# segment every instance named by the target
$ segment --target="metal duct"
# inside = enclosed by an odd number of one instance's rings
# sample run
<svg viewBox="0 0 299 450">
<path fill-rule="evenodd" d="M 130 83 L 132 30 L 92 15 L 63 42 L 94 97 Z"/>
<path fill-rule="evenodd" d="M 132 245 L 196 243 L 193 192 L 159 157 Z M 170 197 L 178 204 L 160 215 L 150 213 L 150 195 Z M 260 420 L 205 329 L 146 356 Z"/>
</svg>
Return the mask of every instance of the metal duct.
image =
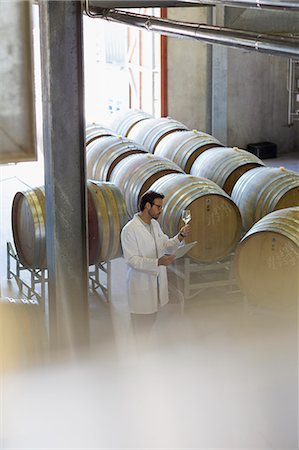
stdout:
<svg viewBox="0 0 299 450">
<path fill-rule="evenodd" d="M 216 26 L 183 22 L 165 19 L 118 10 L 109 10 L 101 8 L 94 8 L 91 12 L 88 7 L 88 0 L 86 0 L 86 13 L 91 17 L 96 17 L 117 23 L 121 23 L 172 37 L 181 37 L 189 39 L 201 41 L 211 44 L 218 44 L 248 50 L 254 50 L 259 52 L 292 58 L 299 58 L 299 38 L 279 35 L 262 34 L 246 31 Z"/>
<path fill-rule="evenodd" d="M 248 8 L 269 9 L 274 9 L 279 10 L 283 9 L 288 10 L 299 10 L 299 6 L 298 1 L 280 0 L 181 0 L 177 1 L 173 0 L 105 0 L 97 1 L 93 1 L 92 9 L 98 7 L 110 9 L 117 8 L 134 8 L 157 7 L 169 7 L 192 6 L 206 6 L 217 5 Z"/>
<path fill-rule="evenodd" d="M 90 9 L 93 10 L 100 8 L 110 9 L 119 8 L 123 9 L 126 8 L 154 8 L 177 7 L 181 7 L 208 6 L 204 4 L 198 4 L 196 0 L 180 0 L 102 0 L 95 0 L 90 3 Z"/>
</svg>

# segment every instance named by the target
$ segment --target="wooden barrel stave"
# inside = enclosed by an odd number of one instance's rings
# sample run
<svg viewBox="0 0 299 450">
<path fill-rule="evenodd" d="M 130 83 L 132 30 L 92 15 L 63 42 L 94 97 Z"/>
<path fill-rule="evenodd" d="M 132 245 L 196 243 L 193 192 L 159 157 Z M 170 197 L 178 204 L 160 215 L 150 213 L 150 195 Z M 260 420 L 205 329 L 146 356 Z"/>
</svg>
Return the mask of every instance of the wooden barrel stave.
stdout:
<svg viewBox="0 0 299 450">
<path fill-rule="evenodd" d="M 210 148 L 222 147 L 221 143 L 211 135 L 201 132 L 195 130 L 191 131 L 182 130 L 180 131 L 175 131 L 163 137 L 157 145 L 155 151 L 155 155 L 165 157 L 173 161 L 181 167 L 186 173 L 190 173 L 191 167 L 198 156 L 205 151 Z"/>
<path fill-rule="evenodd" d="M 129 138 L 143 145 L 150 153 L 154 153 L 157 145 L 164 137 L 173 132 L 183 130 L 188 130 L 185 125 L 175 120 L 168 118 L 161 118 L 157 119 L 153 118 L 138 123 L 134 127 L 128 134 Z"/>
<path fill-rule="evenodd" d="M 242 175 L 234 186 L 232 193 L 232 198 L 240 210 L 243 222 L 243 226 L 246 232 L 255 223 L 267 214 L 275 210 L 295 206 L 299 206 L 299 174 L 284 169 L 264 167 L 260 167 L 251 170 Z"/>
<path fill-rule="evenodd" d="M 36 188 L 29 191 L 15 193 L 12 206 L 12 228 L 15 245 L 18 250 L 18 255 L 21 262 L 25 267 L 32 268 L 40 268 L 42 269 L 46 267 L 46 247 L 45 216 L 44 193 L 44 188 Z"/>
<path fill-rule="evenodd" d="M 109 217 L 105 199 L 102 190 L 98 188 L 98 186 L 95 182 L 88 181 L 88 191 L 92 204 L 92 209 L 88 208 L 88 215 L 89 233 L 90 265 L 96 264 L 98 262 L 104 261 L 107 257 L 110 246 L 110 238 Z M 94 230 L 97 234 L 93 235 Z M 91 250 L 93 244 L 94 246 L 93 250 Z M 90 259 L 92 255 L 94 259 Z"/>
<path fill-rule="evenodd" d="M 264 166 L 264 164 L 261 160 L 251 153 L 241 149 L 229 147 L 224 147 L 220 148 L 207 150 L 196 159 L 191 169 L 191 174 L 198 176 L 207 178 L 213 181 L 229 194 L 231 194 L 234 185 L 241 176 L 250 169 L 260 166 Z"/>
<path fill-rule="evenodd" d="M 105 222 L 105 218 L 102 218 L 102 214 L 98 213 L 99 209 L 97 211 L 96 204 L 96 200 L 93 195 L 92 190 L 88 189 L 87 191 L 88 213 L 88 238 L 89 260 L 91 266 L 100 259 L 100 255 L 101 251 L 100 242 L 103 242 L 103 238 L 102 231 L 98 226 L 98 221 L 101 220 Z"/>
<path fill-rule="evenodd" d="M 264 307 L 276 307 L 283 308 L 292 304 L 297 304 L 299 297 L 299 287 L 298 283 L 299 277 L 299 207 L 293 207 L 275 211 L 267 215 L 257 222 L 246 234 L 242 239 L 239 244 L 236 251 L 234 263 L 236 274 L 241 288 L 246 295 L 248 299 Z"/>
<path fill-rule="evenodd" d="M 138 153 L 147 153 L 146 149 L 142 146 L 126 138 L 118 136 L 104 138 L 99 141 L 94 142 L 89 145 L 87 149 L 86 159 L 87 163 L 87 176 L 88 178 L 100 181 L 109 181 L 113 170 L 121 160 L 130 155 Z"/>
<path fill-rule="evenodd" d="M 281 218 L 281 212 L 282 211 L 278 210 L 267 215 L 259 221 L 247 232 L 246 236 L 248 237 L 254 233 L 261 232 L 267 230 L 276 233 L 280 233 L 284 235 L 289 239 L 293 241 L 295 245 L 299 247 L 299 235 L 298 233 L 299 229 L 298 224 L 299 226 L 298 220 L 295 220 L 292 218 L 285 217 Z M 279 220 L 275 222 L 273 221 L 274 217 L 274 213 L 277 215 Z M 284 215 L 287 209 L 297 209 L 296 208 L 287 208 L 283 210 Z"/>
<path fill-rule="evenodd" d="M 134 109 L 136 110 L 129 110 L 125 112 L 118 112 L 114 114 L 112 120 L 111 124 L 111 128 L 117 133 L 123 136 L 127 137 L 134 126 L 141 121 L 153 118 L 152 115 L 143 111 Z"/>
<path fill-rule="evenodd" d="M 272 188 L 270 192 L 263 192 L 260 196 L 257 205 L 257 212 L 259 216 L 264 215 L 277 209 L 281 209 L 297 205 L 299 205 L 299 176 L 298 173 L 295 179 L 282 178 L 276 181 L 276 183 L 268 186 Z"/>
<path fill-rule="evenodd" d="M 110 243 L 107 255 L 102 256 L 103 260 L 113 259 L 121 255 L 120 234 L 122 228 L 127 222 L 127 215 L 120 214 L 121 211 L 119 205 L 126 214 L 123 198 L 120 193 L 117 187 L 110 183 L 110 185 L 104 184 L 102 188 L 106 203 L 109 208 L 107 207 L 108 212 L 110 237 L 109 242 Z M 118 192 L 118 197 L 123 200 L 120 205 L 115 195 L 115 192 Z"/>
<path fill-rule="evenodd" d="M 114 136 L 117 134 L 111 130 L 110 129 L 98 124 L 88 124 L 86 128 L 86 146 L 95 140 L 98 139 L 102 137 L 110 136 Z"/>
<path fill-rule="evenodd" d="M 259 167 L 256 163 L 247 163 L 249 164 L 245 164 L 240 167 L 236 168 L 228 177 L 222 187 L 224 191 L 230 195 L 231 195 L 234 186 L 240 177 L 245 173 L 254 168 Z"/>
<path fill-rule="evenodd" d="M 140 154 L 136 155 L 131 155 L 120 162 L 112 172 L 111 181 L 119 188 L 123 195 L 127 206 L 128 212 L 131 218 L 138 210 L 138 205 L 141 195 L 151 188 L 152 184 L 158 179 L 167 174 L 174 173 L 183 173 L 182 169 L 178 167 L 175 163 L 164 158 L 149 154 Z"/>
<path fill-rule="evenodd" d="M 32 364 L 35 366 L 45 363 L 47 358 L 45 350 L 47 350 L 49 345 L 49 340 L 45 314 L 43 305 L 34 299 L 14 299 L 7 297 L 0 297 L 0 363 L 2 370 L 13 370 L 22 368 L 28 370 L 28 365 Z"/>
<path fill-rule="evenodd" d="M 97 226 L 97 234 L 99 237 L 99 251 L 94 261 L 90 261 L 90 264 L 113 259 L 121 255 L 120 236 L 121 230 L 128 220 L 127 213 L 123 198 L 118 188 L 111 183 L 98 183 L 88 180 L 88 191 L 91 193 L 97 214 L 96 218 L 89 218 L 89 224 L 96 222 Z"/>
<path fill-rule="evenodd" d="M 180 217 L 182 209 L 190 209 L 192 214 L 191 227 L 191 235 L 188 239 L 188 241 L 198 240 L 198 244 L 189 252 L 189 256 L 200 262 L 208 262 L 217 261 L 223 259 L 233 250 L 237 243 L 240 236 L 241 228 L 241 218 L 238 209 L 234 203 L 226 193 L 221 188 L 211 181 L 206 179 L 182 174 L 167 175 L 160 179 L 152 185 L 152 189 L 161 192 L 165 195 L 163 211 L 161 215 L 161 225 L 165 232 L 170 236 L 175 235 L 183 224 Z"/>
</svg>

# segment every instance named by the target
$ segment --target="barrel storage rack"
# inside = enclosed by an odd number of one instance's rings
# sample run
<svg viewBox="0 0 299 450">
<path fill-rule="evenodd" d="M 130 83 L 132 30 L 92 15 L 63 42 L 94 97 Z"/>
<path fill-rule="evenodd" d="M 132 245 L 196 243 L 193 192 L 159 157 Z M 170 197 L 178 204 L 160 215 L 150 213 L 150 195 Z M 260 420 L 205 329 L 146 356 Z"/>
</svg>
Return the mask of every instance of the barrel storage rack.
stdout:
<svg viewBox="0 0 299 450">
<path fill-rule="evenodd" d="M 46 308 L 48 274 L 46 268 L 40 269 L 33 269 L 24 266 L 20 260 L 11 242 L 7 242 L 7 279 L 15 279 L 20 292 L 31 302 L 43 303 L 44 307 Z M 89 267 L 89 283 L 90 289 L 94 292 L 98 292 L 99 287 L 107 303 L 111 302 L 111 262 L 108 261 L 104 263 L 99 263 Z"/>
<path fill-rule="evenodd" d="M 111 261 L 108 261 L 104 263 L 99 263 L 89 268 L 89 277 L 90 287 L 93 292 L 97 292 L 97 289 L 100 288 L 103 295 L 107 303 L 111 303 Z"/>
<path fill-rule="evenodd" d="M 37 302 L 45 302 L 46 294 L 46 283 L 48 280 L 47 269 L 30 269 L 24 266 L 21 262 L 18 256 L 13 247 L 12 243 L 7 242 L 7 279 L 15 279 L 18 286 L 20 292 L 25 295 L 25 297 L 31 301 L 35 297 Z M 25 272 L 26 270 L 26 275 L 23 277 L 20 275 Z M 38 285 L 40 285 L 40 289 L 36 289 Z M 15 269 L 13 269 L 13 264 L 15 264 Z"/>
<path fill-rule="evenodd" d="M 232 253 L 222 261 L 218 261 L 213 263 L 202 263 L 194 262 L 191 258 L 187 257 L 179 259 L 173 265 L 168 266 L 168 270 L 175 275 L 181 280 L 184 299 L 187 300 L 197 296 L 202 290 L 210 288 L 227 288 L 225 293 L 230 294 L 240 291 L 237 280 L 234 274 L 233 265 L 234 253 Z M 196 282 L 192 279 L 196 277 Z"/>
</svg>

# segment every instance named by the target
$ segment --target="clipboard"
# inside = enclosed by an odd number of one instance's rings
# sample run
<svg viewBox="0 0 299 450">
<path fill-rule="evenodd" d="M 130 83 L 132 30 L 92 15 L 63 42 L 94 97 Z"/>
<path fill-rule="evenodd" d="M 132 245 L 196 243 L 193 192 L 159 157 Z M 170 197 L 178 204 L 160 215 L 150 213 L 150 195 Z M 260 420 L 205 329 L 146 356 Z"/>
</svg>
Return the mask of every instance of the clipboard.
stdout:
<svg viewBox="0 0 299 450">
<path fill-rule="evenodd" d="M 192 248 L 197 244 L 197 241 L 193 241 L 193 242 L 187 244 L 179 247 L 178 248 L 175 252 L 175 259 L 181 258 L 183 256 Z"/>
</svg>

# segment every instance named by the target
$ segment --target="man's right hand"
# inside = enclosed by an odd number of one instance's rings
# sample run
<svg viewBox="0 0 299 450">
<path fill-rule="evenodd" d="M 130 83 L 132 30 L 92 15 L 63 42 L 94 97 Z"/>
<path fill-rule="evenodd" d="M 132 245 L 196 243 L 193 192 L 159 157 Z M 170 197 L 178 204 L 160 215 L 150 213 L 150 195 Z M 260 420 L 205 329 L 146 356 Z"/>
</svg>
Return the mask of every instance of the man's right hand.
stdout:
<svg viewBox="0 0 299 450">
<path fill-rule="evenodd" d="M 167 266 L 171 264 L 174 260 L 175 259 L 175 255 L 173 254 L 171 255 L 164 255 L 158 259 L 158 266 L 161 265 Z"/>
</svg>

